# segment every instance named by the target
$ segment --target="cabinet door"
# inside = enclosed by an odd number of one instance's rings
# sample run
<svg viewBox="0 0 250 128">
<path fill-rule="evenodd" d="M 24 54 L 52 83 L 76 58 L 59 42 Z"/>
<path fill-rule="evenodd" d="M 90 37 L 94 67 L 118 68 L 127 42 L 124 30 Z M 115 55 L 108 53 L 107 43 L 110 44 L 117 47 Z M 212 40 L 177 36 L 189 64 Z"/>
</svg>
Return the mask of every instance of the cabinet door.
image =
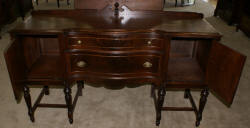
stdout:
<svg viewBox="0 0 250 128">
<path fill-rule="evenodd" d="M 24 58 L 22 54 L 22 50 L 20 42 L 19 43 L 18 39 L 12 42 L 6 50 L 4 54 L 6 63 L 10 78 L 14 94 L 16 101 L 19 103 L 22 97 L 22 88 L 24 83 L 23 82 L 25 74 L 25 69 Z"/>
<path fill-rule="evenodd" d="M 207 73 L 207 80 L 209 88 L 227 105 L 229 106 L 232 104 L 233 100 L 239 81 L 246 57 L 246 56 L 243 55 L 219 43 L 215 41 L 213 41 L 213 42 L 210 55 L 208 62 Z"/>
</svg>

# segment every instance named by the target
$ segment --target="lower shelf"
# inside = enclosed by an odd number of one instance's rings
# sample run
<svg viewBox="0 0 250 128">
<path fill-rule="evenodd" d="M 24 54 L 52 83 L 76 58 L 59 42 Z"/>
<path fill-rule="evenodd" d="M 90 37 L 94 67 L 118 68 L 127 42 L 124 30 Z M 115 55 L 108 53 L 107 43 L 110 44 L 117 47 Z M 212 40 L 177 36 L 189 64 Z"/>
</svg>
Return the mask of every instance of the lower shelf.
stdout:
<svg viewBox="0 0 250 128">
<path fill-rule="evenodd" d="M 167 80 L 168 78 L 167 85 L 175 85 L 175 87 L 179 85 L 179 86 L 183 86 L 183 88 L 190 87 L 202 87 L 205 83 L 205 77 L 203 72 L 200 67 L 198 63 L 195 59 L 189 58 L 178 58 L 174 59 L 169 59 L 168 67 Z"/>
<path fill-rule="evenodd" d="M 31 68 L 31 69 L 28 74 L 27 79 L 31 81 L 35 81 L 39 79 L 40 79 L 39 82 L 42 79 L 47 80 L 47 79 L 56 80 L 63 80 L 64 66 L 63 62 L 60 56 L 58 55 L 44 55 L 40 57 L 39 58 L 36 62 L 35 62 Z"/>
</svg>

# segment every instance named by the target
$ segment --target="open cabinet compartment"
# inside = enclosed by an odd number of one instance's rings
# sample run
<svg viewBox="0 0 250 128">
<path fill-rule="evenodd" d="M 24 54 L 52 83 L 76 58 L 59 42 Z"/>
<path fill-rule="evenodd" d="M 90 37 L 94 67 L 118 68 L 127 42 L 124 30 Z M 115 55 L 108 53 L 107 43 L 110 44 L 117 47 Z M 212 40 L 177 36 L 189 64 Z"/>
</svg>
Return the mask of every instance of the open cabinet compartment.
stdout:
<svg viewBox="0 0 250 128">
<path fill-rule="evenodd" d="M 209 50 L 211 46 L 211 44 L 209 40 L 196 39 L 180 38 L 175 38 L 171 40 L 171 47 L 169 60 L 168 71 L 167 79 L 168 79 L 167 87 L 169 88 L 173 87 L 174 88 L 201 88 L 205 86 L 206 85 L 205 80 L 206 62 L 208 59 L 209 54 Z"/>
<path fill-rule="evenodd" d="M 56 36 L 47 36 L 45 37 L 22 37 L 20 41 L 22 45 L 23 53 L 24 57 L 24 61 L 27 68 L 27 80 L 46 79 L 63 79 L 63 63 L 62 59 L 60 55 L 59 44 L 58 40 Z"/>
<path fill-rule="evenodd" d="M 13 88 L 15 97 L 17 101 L 20 101 L 22 96 L 22 87 L 26 84 L 38 85 L 42 85 L 52 83 L 55 85 L 60 85 L 63 83 L 63 79 L 64 67 L 61 54 L 60 52 L 59 43 L 57 36 L 53 36 L 49 35 L 50 36 L 16 36 L 5 52 L 5 56 L 6 62 L 10 77 L 12 86 Z"/>
<path fill-rule="evenodd" d="M 171 48 L 169 60 L 168 73 L 168 78 L 167 88 L 203 88 L 207 87 L 224 103 L 229 106 L 232 104 L 235 93 L 237 89 L 238 83 L 240 79 L 241 74 L 246 58 L 247 57 L 231 49 L 215 40 L 211 40 L 182 38 L 174 38 L 171 42 Z"/>
</svg>

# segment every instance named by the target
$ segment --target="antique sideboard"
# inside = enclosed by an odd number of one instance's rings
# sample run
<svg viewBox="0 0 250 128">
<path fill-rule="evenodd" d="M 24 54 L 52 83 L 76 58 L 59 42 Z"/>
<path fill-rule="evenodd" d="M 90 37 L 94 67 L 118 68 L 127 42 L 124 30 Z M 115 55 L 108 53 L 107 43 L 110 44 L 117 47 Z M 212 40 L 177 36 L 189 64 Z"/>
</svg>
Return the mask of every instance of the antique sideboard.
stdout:
<svg viewBox="0 0 250 128">
<path fill-rule="evenodd" d="M 110 4 L 101 10 L 59 10 L 33 11 L 32 16 L 19 25 L 10 32 L 12 38 L 12 42 L 5 52 L 5 57 L 15 97 L 17 101 L 21 100 L 23 93 L 28 109 L 28 113 L 32 122 L 34 119 L 34 111 L 39 107 L 59 107 L 68 109 L 68 115 L 70 123 L 73 123 L 73 113 L 78 97 L 81 96 L 84 83 L 88 83 L 92 86 L 103 86 L 110 89 L 118 89 L 126 87 L 137 87 L 148 83 L 153 85 L 152 94 L 154 94 L 154 90 L 158 88 L 158 96 L 152 95 L 155 100 L 156 112 L 156 125 L 160 124 L 162 110 L 191 110 L 195 112 L 196 116 L 196 125 L 199 125 L 208 94 L 208 89 L 215 93 L 223 102 L 229 106 L 232 104 L 245 60 L 245 56 L 219 43 L 221 36 L 212 26 L 203 19 L 203 15 L 199 13 L 189 12 L 153 11 L 131 11 L 125 6 L 120 7 L 117 2 L 113 8 Z M 192 104 L 192 108 L 163 107 L 165 91 L 169 88 L 185 89 L 185 98 L 189 98 Z M 49 89 L 51 85 L 64 88 L 66 104 L 45 104 L 39 103 L 44 95 L 49 95 Z M 40 87 L 44 88 L 34 104 L 32 106 L 29 90 L 30 87 Z M 202 91 L 199 108 L 195 106 L 193 99 L 190 93 L 189 89 L 201 89 Z M 77 83 L 78 88 L 75 99 L 72 99 L 71 92 L 71 85 Z"/>
</svg>

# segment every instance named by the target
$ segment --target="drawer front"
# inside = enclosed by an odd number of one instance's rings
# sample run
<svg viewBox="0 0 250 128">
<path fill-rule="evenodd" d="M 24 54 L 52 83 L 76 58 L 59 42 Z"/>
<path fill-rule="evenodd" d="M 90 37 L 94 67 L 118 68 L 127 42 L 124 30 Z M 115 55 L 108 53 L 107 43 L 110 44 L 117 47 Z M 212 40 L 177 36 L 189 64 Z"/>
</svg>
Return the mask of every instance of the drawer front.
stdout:
<svg viewBox="0 0 250 128">
<path fill-rule="evenodd" d="M 97 46 L 97 42 L 96 38 L 92 37 L 71 37 L 69 38 L 68 39 L 68 44 L 69 48 L 74 48 L 89 47 L 93 47 Z"/>
<path fill-rule="evenodd" d="M 123 49 L 161 49 L 163 45 L 163 41 L 162 39 L 154 38 L 117 38 L 119 39 L 113 38 L 104 38 L 86 37 L 69 37 L 68 40 L 69 43 L 68 48 L 71 49 L 109 49 L 114 50 Z"/>
<path fill-rule="evenodd" d="M 143 38 L 141 39 L 135 39 L 133 40 L 133 44 L 136 49 L 143 49 L 147 48 L 154 49 L 154 48 L 161 49 L 163 48 L 163 43 L 164 43 L 162 39 L 150 38 Z"/>
<path fill-rule="evenodd" d="M 108 74 L 120 75 L 124 74 L 145 73 L 159 73 L 161 58 L 160 56 L 142 55 L 119 56 L 104 56 L 100 55 L 80 54 L 73 54 L 72 56 L 71 54 L 69 59 L 70 63 L 71 72 L 82 72 Z"/>
</svg>

